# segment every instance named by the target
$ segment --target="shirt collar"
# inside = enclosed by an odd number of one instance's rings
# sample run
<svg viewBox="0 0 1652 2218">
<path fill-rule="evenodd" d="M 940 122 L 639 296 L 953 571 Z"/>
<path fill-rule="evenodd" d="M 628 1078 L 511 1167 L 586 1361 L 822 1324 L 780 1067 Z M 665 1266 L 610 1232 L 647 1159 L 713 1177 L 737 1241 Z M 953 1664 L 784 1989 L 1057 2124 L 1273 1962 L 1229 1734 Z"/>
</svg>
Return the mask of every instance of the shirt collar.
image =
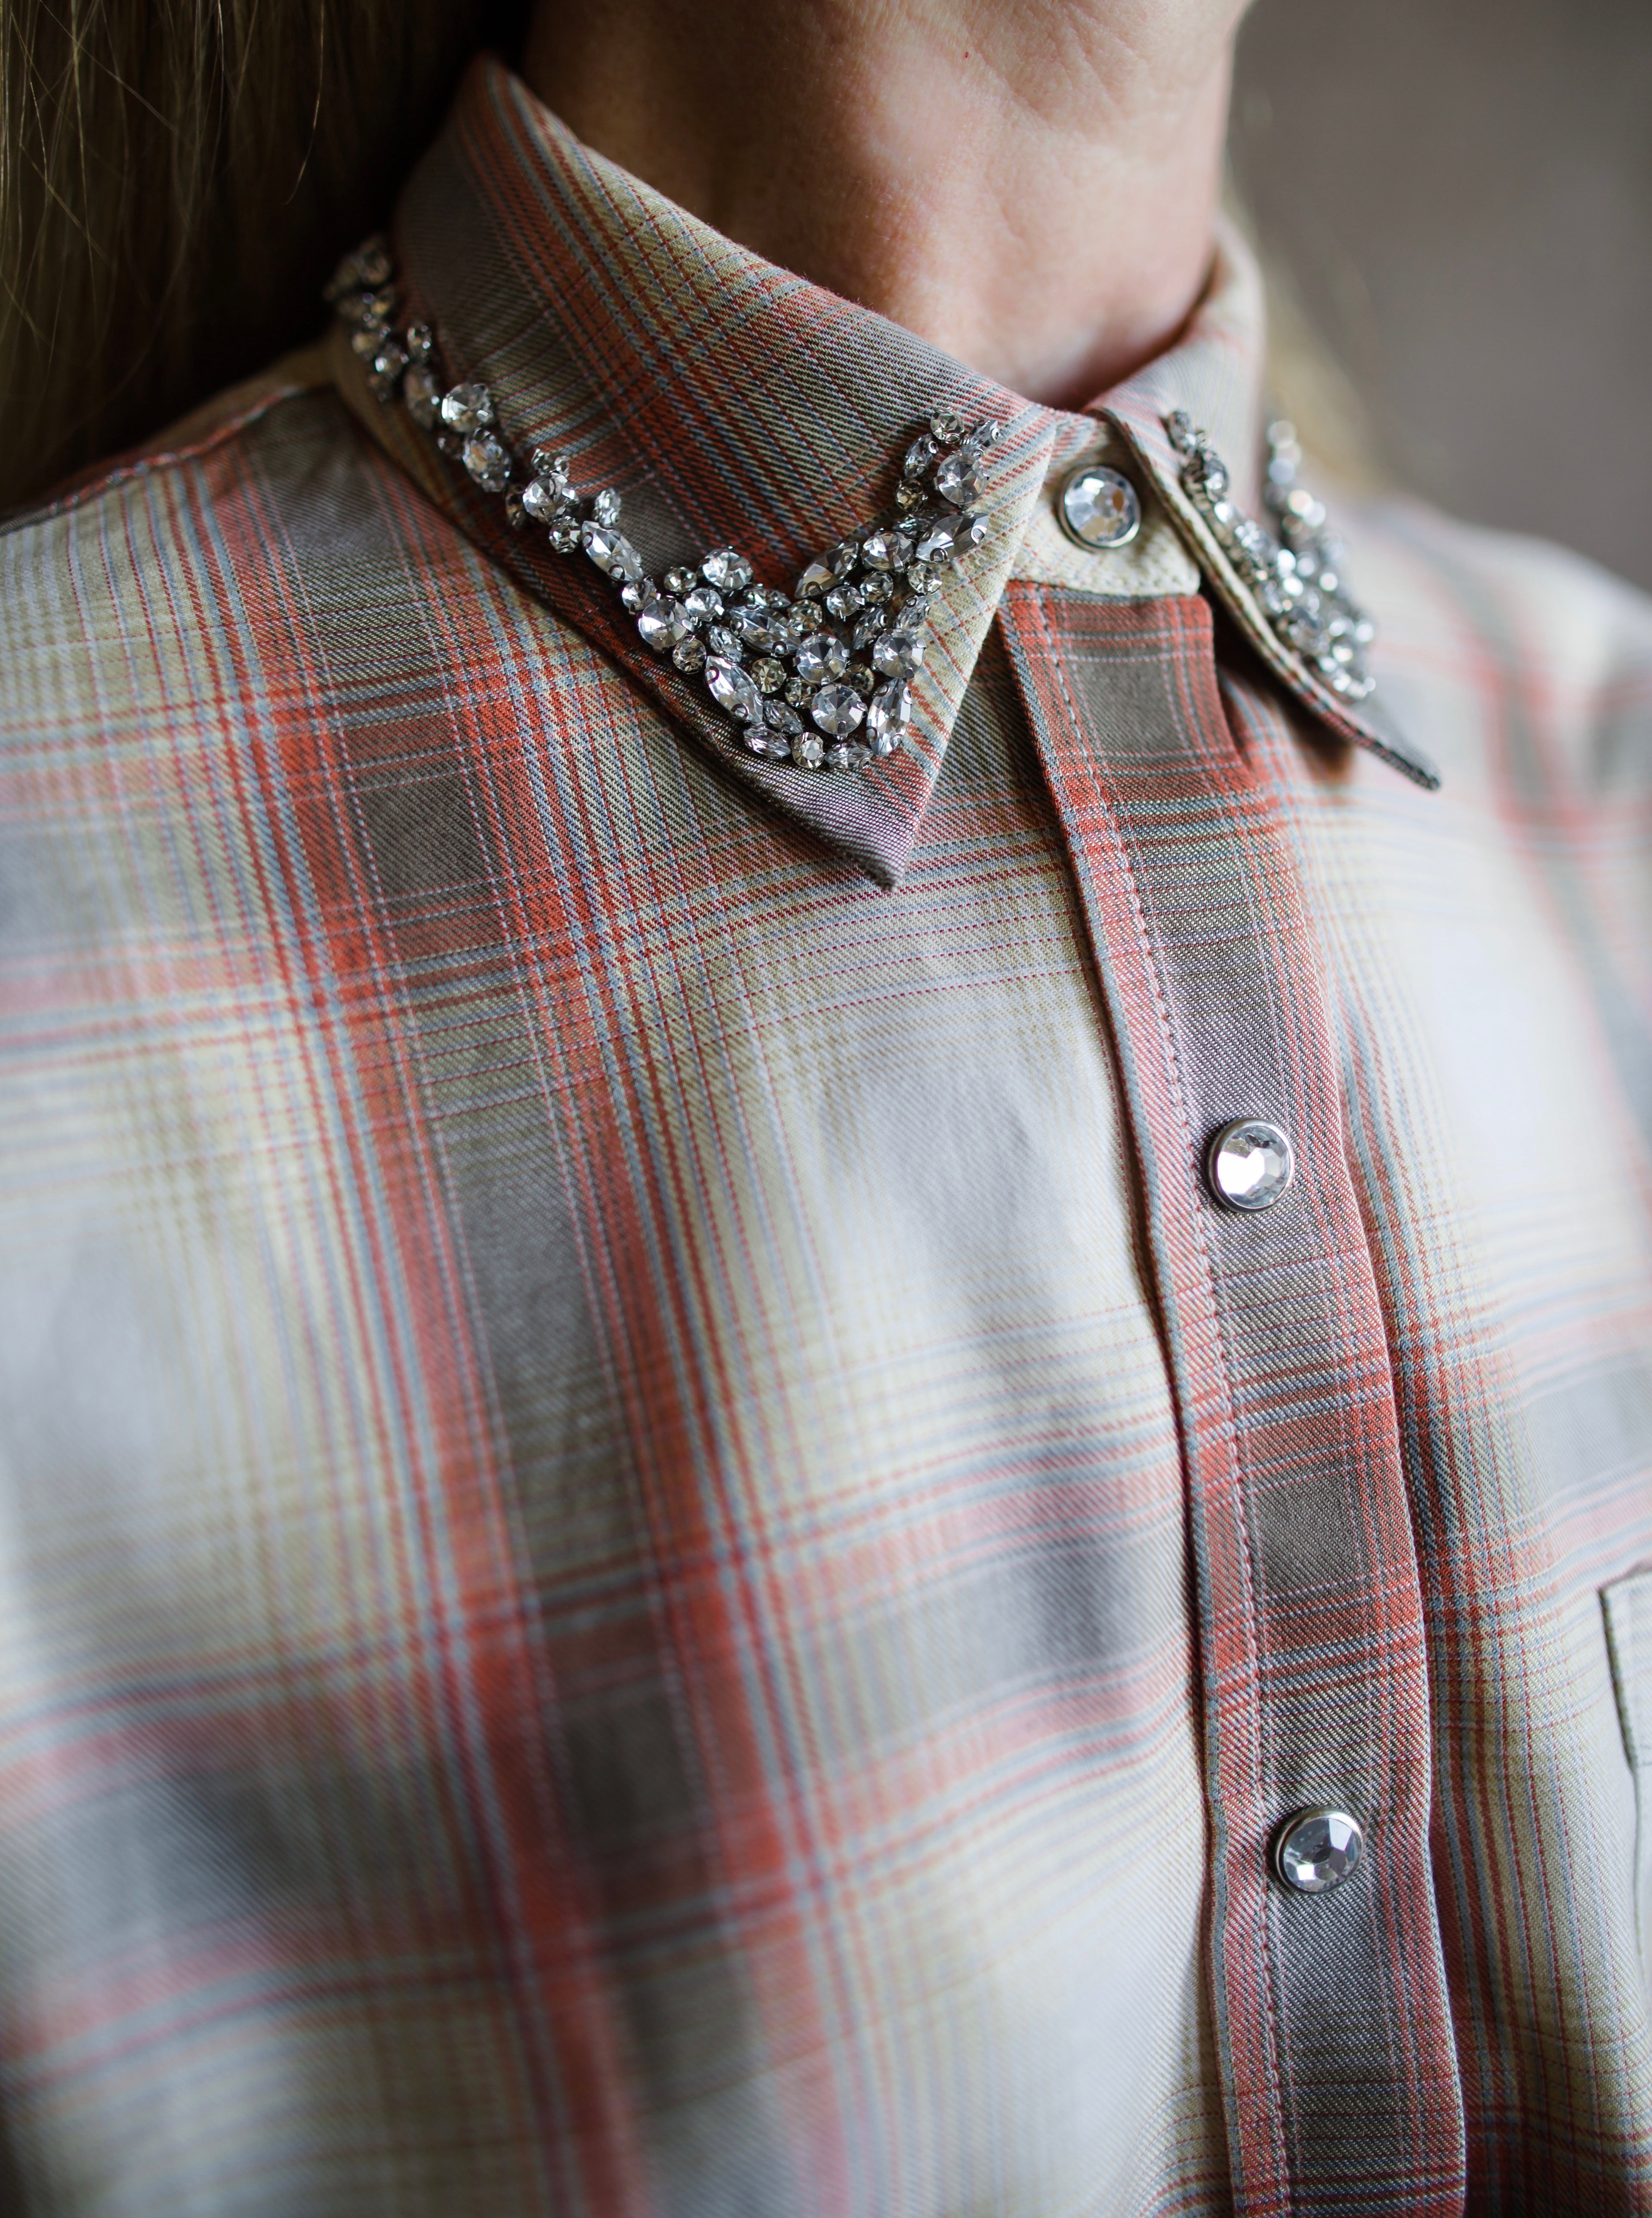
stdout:
<svg viewBox="0 0 1652 2218">
<path fill-rule="evenodd" d="M 484 56 L 470 67 L 444 129 L 409 182 L 393 220 L 392 241 L 405 312 L 433 325 L 443 371 L 486 383 L 515 451 L 541 445 L 571 453 L 577 485 L 619 490 L 626 528 L 653 576 L 725 542 L 739 546 L 764 580 L 789 585 L 808 560 L 890 505 L 904 449 L 922 418 L 941 406 L 1005 426 L 981 474 L 990 536 L 937 599 L 931 647 L 916 687 L 915 745 L 865 776 L 822 775 L 748 754 L 703 693 L 643 647 L 611 587 L 583 558 L 556 555 L 538 532 L 511 530 L 502 504 L 435 451 L 402 410 L 378 406 L 350 350 L 334 346 L 339 382 L 369 427 L 473 540 L 611 655 L 738 778 L 891 884 L 901 877 L 972 669 L 1006 582 L 1029 574 L 1102 592 L 1196 590 L 1198 563 L 1230 601 L 1244 589 L 1212 559 L 1162 429 L 1169 408 L 1185 407 L 1225 455 L 1242 505 L 1255 501 L 1261 406 L 1262 305 L 1254 263 L 1234 237 L 1223 236 L 1207 294 L 1172 350 L 1080 415 L 1030 404 L 894 324 L 764 262 L 583 146 L 502 64 Z M 1125 561 L 1069 547 L 1053 526 L 1052 489 L 1070 466 L 1122 441 L 1160 499 Z M 1363 722 L 1284 669 L 1310 706 L 1346 735 L 1371 743 Z M 1244 627 L 1276 669 L 1284 662 L 1259 616 Z"/>
</svg>

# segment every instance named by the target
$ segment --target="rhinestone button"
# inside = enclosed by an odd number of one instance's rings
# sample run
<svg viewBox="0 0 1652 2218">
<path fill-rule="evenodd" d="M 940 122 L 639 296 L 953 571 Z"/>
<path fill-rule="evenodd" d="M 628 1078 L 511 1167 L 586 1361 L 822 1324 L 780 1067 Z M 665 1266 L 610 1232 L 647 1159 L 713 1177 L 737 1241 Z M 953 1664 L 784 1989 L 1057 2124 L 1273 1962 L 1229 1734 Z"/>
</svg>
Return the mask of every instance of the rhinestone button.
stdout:
<svg viewBox="0 0 1652 2218">
<path fill-rule="evenodd" d="M 1288 1137 L 1278 1126 L 1260 1120 L 1243 1119 L 1224 1125 L 1212 1137 L 1207 1151 L 1207 1177 L 1216 1198 L 1227 1205 L 1248 1212 L 1269 1210 L 1281 1199 L 1295 1178 L 1294 1155 Z"/>
<path fill-rule="evenodd" d="M 1327 1807 L 1299 1812 L 1285 1820 L 1274 1837 L 1272 1860 L 1276 1875 L 1283 1884 L 1300 1893 L 1325 1893 L 1343 1883 L 1358 1868 L 1364 1856 L 1364 1831 L 1357 1819 L 1345 1811 Z"/>
<path fill-rule="evenodd" d="M 1117 471 L 1098 464 L 1085 464 L 1073 470 L 1064 481 L 1058 502 L 1058 516 L 1067 537 L 1091 550 L 1117 549 L 1134 541 L 1141 527 L 1141 508 L 1136 491 L 1129 480 Z"/>
</svg>

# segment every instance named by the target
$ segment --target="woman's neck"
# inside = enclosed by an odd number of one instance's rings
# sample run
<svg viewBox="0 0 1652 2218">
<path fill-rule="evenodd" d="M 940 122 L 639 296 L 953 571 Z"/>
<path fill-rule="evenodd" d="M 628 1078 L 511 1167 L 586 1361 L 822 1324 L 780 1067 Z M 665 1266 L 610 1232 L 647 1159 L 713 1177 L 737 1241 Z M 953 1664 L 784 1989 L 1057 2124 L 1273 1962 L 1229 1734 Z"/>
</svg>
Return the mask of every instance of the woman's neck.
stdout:
<svg viewBox="0 0 1652 2218">
<path fill-rule="evenodd" d="M 528 82 L 583 139 L 739 243 L 817 283 L 882 313 L 1030 399 L 1079 406 L 1164 348 L 1187 317 L 1208 268 L 1219 189 L 1232 37 L 1241 0 L 538 0 L 523 65 Z"/>
</svg>

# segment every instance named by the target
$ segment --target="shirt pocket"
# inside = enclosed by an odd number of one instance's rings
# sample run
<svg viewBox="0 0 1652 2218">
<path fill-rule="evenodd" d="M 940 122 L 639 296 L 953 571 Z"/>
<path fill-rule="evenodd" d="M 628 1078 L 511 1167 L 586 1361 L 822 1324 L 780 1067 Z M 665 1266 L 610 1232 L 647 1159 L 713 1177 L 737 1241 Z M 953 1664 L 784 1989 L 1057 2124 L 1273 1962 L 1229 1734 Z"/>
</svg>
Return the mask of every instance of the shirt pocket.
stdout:
<svg viewBox="0 0 1652 2218">
<path fill-rule="evenodd" d="M 1648 1967 L 1648 1942 L 1652 1937 L 1652 1566 L 1643 1566 L 1599 1590 L 1607 1648 L 1624 1750 L 1633 1775 L 1635 1794 L 1635 1872 L 1637 1924 L 1643 1964 Z"/>
</svg>

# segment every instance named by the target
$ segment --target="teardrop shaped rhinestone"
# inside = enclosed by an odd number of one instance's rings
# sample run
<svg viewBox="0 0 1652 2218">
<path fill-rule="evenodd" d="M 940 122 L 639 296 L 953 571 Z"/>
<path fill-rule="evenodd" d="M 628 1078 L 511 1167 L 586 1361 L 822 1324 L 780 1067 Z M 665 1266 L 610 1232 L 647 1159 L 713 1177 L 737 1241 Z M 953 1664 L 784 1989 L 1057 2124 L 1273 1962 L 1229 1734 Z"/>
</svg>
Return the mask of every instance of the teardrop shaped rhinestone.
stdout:
<svg viewBox="0 0 1652 2218">
<path fill-rule="evenodd" d="M 640 554 L 624 535 L 616 529 L 589 521 L 581 527 L 580 540 L 590 559 L 609 576 L 618 579 L 640 579 L 644 573 Z"/>
<path fill-rule="evenodd" d="M 825 593 L 835 585 L 837 573 L 826 562 L 818 559 L 808 565 L 799 578 L 796 591 L 800 598 Z"/>
</svg>

